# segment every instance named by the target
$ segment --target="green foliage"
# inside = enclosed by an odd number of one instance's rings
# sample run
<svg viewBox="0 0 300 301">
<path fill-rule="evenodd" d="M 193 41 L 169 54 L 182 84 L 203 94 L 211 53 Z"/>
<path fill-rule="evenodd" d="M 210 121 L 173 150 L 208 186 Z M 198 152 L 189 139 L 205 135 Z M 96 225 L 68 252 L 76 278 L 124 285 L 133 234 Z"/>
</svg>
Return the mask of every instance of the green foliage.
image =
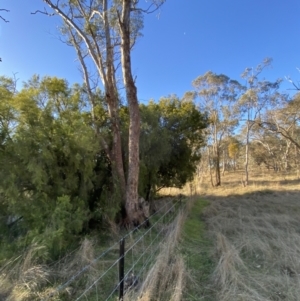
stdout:
<svg viewBox="0 0 300 301">
<path fill-rule="evenodd" d="M 48 77 L 41 79 L 35 75 L 18 94 L 10 91 L 10 81 L 4 78 L 0 79 L 0 109 L 1 127 L 0 162 L 1 166 L 0 175 L 0 207 L 4 213 L 1 218 L 2 224 L 0 234 L 5 236 L 7 228 L 6 224 L 9 216 L 16 218 L 22 217 L 19 222 L 23 230 L 16 234 L 20 246 L 25 246 L 33 241 L 37 241 L 47 246 L 52 256 L 56 256 L 70 245 L 79 233 L 86 229 L 90 219 L 95 218 L 100 221 L 108 207 L 110 211 L 110 204 L 102 202 L 101 193 L 110 189 L 110 163 L 106 155 L 101 149 L 99 142 L 91 125 L 90 116 L 85 110 L 86 105 L 84 95 L 78 86 L 70 88 L 65 80 Z M 98 109 L 99 120 L 104 117 L 100 116 L 102 110 Z M 95 209 L 101 207 L 101 214 Z M 51 250 L 52 246 L 56 249 Z"/>
<path fill-rule="evenodd" d="M 78 236 L 82 230 L 83 226 L 87 219 L 88 213 L 88 209 L 84 202 L 78 198 L 73 199 L 71 200 L 70 196 L 63 195 L 63 196 L 57 198 L 53 211 L 49 214 L 47 225 L 38 231 L 37 227 L 33 228 L 32 230 L 28 231 L 26 239 L 38 245 L 44 246 L 51 256 L 56 258 L 70 248 L 71 244 L 75 245 L 76 241 L 78 241 Z"/>
<path fill-rule="evenodd" d="M 167 98 L 163 98 L 157 103 L 151 102 L 147 105 L 140 105 L 142 122 L 141 126 L 140 151 L 141 166 L 140 169 L 140 194 L 147 198 L 158 190 L 163 187 L 182 187 L 187 181 L 191 180 L 195 172 L 196 166 L 200 159 L 200 149 L 204 143 L 203 130 L 207 125 L 207 117 L 199 112 L 192 100 L 181 100 L 174 96 Z"/>
<path fill-rule="evenodd" d="M 14 93 L 14 83 L 12 79 L 1 76 L 0 79 L 0 134 L 0 146 L 1 154 L 4 150 L 6 141 L 9 139 L 10 127 L 14 120 L 14 111 L 11 105 Z"/>
<path fill-rule="evenodd" d="M 238 124 L 239 113 L 239 109 L 237 105 L 237 100 L 240 94 L 245 89 L 237 80 L 232 80 L 224 74 L 216 74 L 208 70 L 204 75 L 200 76 L 193 81 L 193 85 L 196 89 L 200 104 L 200 108 L 208 113 L 210 124 L 210 129 L 209 133 L 214 144 L 219 144 L 221 141 L 225 133 L 232 132 Z"/>
<path fill-rule="evenodd" d="M 108 144 L 112 143 L 109 120 L 106 107 L 103 103 L 101 92 L 97 91 L 94 96 L 94 120 L 89 111 L 85 88 L 78 85 L 69 86 L 66 80 L 53 77 L 40 78 L 36 75 L 26 83 L 20 92 L 15 91 L 13 80 L 4 77 L 0 78 L 0 165 L 0 237 L 7 247 L 2 251 L 2 256 L 34 243 L 45 248 L 41 255 L 43 258 L 58 257 L 75 244 L 81 234 L 90 228 L 91 224 L 114 219 L 121 209 L 119 190 L 113 182 L 111 172 L 111 164 L 106 153 L 101 147 L 95 127 Z M 140 148 L 140 179 L 139 194 L 149 199 L 159 189 L 166 186 L 181 187 L 192 178 L 200 158 L 200 149 L 203 144 L 203 130 L 207 125 L 207 117 L 199 112 L 191 98 L 181 99 L 173 96 L 140 106 L 142 118 Z M 121 107 L 122 135 L 125 160 L 127 155 L 129 118 L 127 107 Z"/>
</svg>

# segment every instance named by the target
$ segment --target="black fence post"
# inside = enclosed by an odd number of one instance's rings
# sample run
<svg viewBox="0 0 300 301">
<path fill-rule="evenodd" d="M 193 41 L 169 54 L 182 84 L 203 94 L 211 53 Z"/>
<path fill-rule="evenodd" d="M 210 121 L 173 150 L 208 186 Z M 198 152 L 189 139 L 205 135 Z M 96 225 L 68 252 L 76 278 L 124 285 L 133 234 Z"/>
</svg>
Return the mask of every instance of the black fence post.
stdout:
<svg viewBox="0 0 300 301">
<path fill-rule="evenodd" d="M 119 300 L 122 301 L 123 301 L 124 293 L 124 264 L 125 260 L 124 256 L 125 250 L 125 238 L 123 238 L 120 240 L 120 244 L 119 261 L 119 296 Z"/>
</svg>

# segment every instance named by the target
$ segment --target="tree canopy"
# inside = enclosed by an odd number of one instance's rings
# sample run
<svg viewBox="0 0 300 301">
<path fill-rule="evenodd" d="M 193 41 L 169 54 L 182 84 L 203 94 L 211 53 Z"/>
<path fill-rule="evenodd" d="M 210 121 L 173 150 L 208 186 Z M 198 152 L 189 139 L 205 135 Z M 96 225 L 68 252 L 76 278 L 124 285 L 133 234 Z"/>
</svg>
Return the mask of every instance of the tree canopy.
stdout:
<svg viewBox="0 0 300 301">
<path fill-rule="evenodd" d="M 79 234 L 92 229 L 92 225 L 101 227 L 109 220 L 114 220 L 120 211 L 121 197 L 114 187 L 115 183 L 112 170 L 112 162 L 97 137 L 94 126 L 93 119 L 97 120 L 99 128 L 108 142 L 112 144 L 112 136 L 110 130 L 108 109 L 99 91 L 98 96 L 94 98 L 96 104 L 93 118 L 90 111 L 85 86 L 76 85 L 70 86 L 66 80 L 53 77 L 40 77 L 35 74 L 20 91 L 16 91 L 14 80 L 6 77 L 0 78 L 0 163 L 2 167 L 0 171 L 0 191 L 2 223 L 1 229 L 3 235 L 11 227 L 21 226 L 24 239 L 19 240 L 20 245 L 26 245 L 26 241 L 34 240 L 48 246 L 56 256 L 74 242 Z M 162 187 L 181 187 L 192 178 L 201 156 L 200 149 L 204 143 L 203 129 L 207 126 L 207 116 L 199 111 L 192 100 L 171 96 L 162 99 L 158 102 L 151 101 L 147 104 L 140 104 L 141 120 L 140 156 L 141 168 L 139 179 L 139 195 L 151 200 Z M 128 144 L 129 110 L 127 106 L 123 106 L 120 111 L 122 139 L 124 145 Z M 127 159 L 128 155 L 124 146 L 123 158 Z M 125 166 L 126 173 L 129 166 Z"/>
<path fill-rule="evenodd" d="M 141 105 L 141 115 L 142 119 L 141 132 L 141 149 L 140 154 L 141 162 L 140 191 L 142 195 L 149 199 L 150 194 L 155 192 L 164 187 L 181 187 L 188 181 L 192 179 L 201 157 L 200 153 L 200 149 L 204 144 L 204 136 L 203 131 L 207 125 L 207 116 L 199 112 L 193 101 L 183 99 L 181 100 L 175 96 L 163 98 L 157 103 L 152 101 L 147 105 Z"/>
</svg>

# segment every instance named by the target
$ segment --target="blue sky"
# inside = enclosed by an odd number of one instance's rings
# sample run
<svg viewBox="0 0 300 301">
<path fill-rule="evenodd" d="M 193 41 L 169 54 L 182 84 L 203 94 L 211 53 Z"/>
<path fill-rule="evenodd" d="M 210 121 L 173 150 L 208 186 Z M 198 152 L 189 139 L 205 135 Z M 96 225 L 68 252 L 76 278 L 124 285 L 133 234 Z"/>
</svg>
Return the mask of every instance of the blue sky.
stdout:
<svg viewBox="0 0 300 301">
<path fill-rule="evenodd" d="M 240 75 L 246 67 L 254 67 L 266 57 L 273 57 L 273 66 L 262 74 L 266 79 L 273 80 L 287 76 L 291 76 L 295 81 L 300 80 L 300 74 L 296 68 L 300 66 L 300 0 L 167 0 L 161 10 L 159 18 L 156 14 L 146 16 L 143 36 L 136 44 L 132 58 L 134 74 L 137 78 L 138 95 L 141 101 L 147 101 L 152 98 L 157 100 L 161 97 L 176 93 L 180 98 L 186 91 L 192 90 L 192 80 L 210 70 L 217 73 L 222 73 L 243 83 Z M 10 19 L 9 23 L 0 22 L 0 56 L 3 60 L 0 64 L 0 74 L 9 76 L 16 72 L 20 82 L 27 80 L 34 74 L 57 76 L 65 78 L 71 83 L 82 81 L 78 68 L 75 51 L 61 42 L 56 27 L 61 23 L 59 18 L 51 18 L 44 15 L 33 15 L 29 13 L 38 9 L 42 10 L 45 6 L 42 0 L 2 0 L 0 6 L 9 9 L 9 13 L 1 12 L 5 18 Z M 285 81 L 281 89 L 292 88 L 291 84 Z"/>
</svg>

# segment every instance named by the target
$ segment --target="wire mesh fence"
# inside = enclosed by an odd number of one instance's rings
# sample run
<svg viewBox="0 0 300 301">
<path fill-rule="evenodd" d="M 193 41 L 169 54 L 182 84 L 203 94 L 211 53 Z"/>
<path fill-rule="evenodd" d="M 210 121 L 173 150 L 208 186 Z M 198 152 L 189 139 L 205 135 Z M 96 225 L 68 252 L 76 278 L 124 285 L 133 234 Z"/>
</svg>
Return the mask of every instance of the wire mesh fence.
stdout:
<svg viewBox="0 0 300 301">
<path fill-rule="evenodd" d="M 161 244 L 168 231 L 176 217 L 181 204 L 181 199 L 167 201 L 162 207 L 149 217 L 150 225 L 148 228 L 144 227 L 147 221 L 143 224 L 129 232 L 125 235 L 85 266 L 75 273 L 63 283 L 56 287 L 43 301 L 54 300 L 79 300 L 100 301 L 123 300 L 123 296 L 129 291 L 138 289 L 142 285 L 147 273 L 155 261 L 155 259 L 160 252 Z"/>
</svg>

